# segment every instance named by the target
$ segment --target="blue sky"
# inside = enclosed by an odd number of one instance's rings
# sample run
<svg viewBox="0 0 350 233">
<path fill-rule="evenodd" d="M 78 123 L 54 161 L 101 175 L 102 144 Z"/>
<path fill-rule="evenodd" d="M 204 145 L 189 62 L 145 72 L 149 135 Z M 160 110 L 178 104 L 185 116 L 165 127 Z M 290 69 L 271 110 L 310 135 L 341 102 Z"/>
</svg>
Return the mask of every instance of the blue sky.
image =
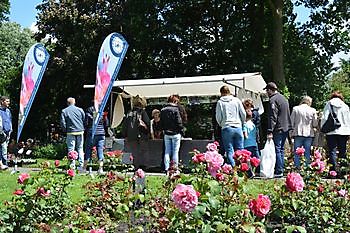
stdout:
<svg viewBox="0 0 350 233">
<path fill-rule="evenodd" d="M 35 9 L 36 5 L 42 2 L 42 0 L 10 0 L 11 7 L 10 10 L 10 21 L 19 23 L 23 27 L 31 28 L 32 24 L 36 22 L 36 18 L 37 10 Z M 295 11 L 297 14 L 297 21 L 302 22 L 304 22 L 308 20 L 310 12 L 309 10 L 303 7 L 297 7 L 296 6 Z M 339 58 L 349 58 L 349 55 L 345 55 L 342 51 L 334 56 L 332 60 L 334 62 L 337 67 L 339 60 Z"/>
</svg>

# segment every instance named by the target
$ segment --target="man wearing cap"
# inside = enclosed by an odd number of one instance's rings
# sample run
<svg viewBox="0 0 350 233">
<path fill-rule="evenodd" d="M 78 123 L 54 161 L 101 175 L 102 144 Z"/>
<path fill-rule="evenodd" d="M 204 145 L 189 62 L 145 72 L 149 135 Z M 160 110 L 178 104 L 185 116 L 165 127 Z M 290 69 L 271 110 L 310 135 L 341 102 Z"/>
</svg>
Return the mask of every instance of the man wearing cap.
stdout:
<svg viewBox="0 0 350 233">
<path fill-rule="evenodd" d="M 269 104 L 267 138 L 269 139 L 273 139 L 275 146 L 276 157 L 275 172 L 275 177 L 282 177 L 284 168 L 284 146 L 289 132 L 292 128 L 289 105 L 288 100 L 281 94 L 277 90 L 277 85 L 273 82 L 269 82 L 264 89 L 265 89 L 270 99 Z"/>
</svg>

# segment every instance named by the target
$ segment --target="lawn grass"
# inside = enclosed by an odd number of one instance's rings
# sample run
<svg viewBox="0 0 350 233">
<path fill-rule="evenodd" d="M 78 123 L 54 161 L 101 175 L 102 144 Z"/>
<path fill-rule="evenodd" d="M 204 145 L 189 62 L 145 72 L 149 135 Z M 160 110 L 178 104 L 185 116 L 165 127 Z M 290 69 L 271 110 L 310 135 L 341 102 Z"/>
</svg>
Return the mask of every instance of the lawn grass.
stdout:
<svg viewBox="0 0 350 233">
<path fill-rule="evenodd" d="M 4 208 L 4 201 L 10 201 L 12 197 L 15 190 L 20 187 L 17 183 L 18 173 L 11 175 L 9 170 L 0 172 L 0 179 L 1 183 L 0 188 L 0 208 Z M 68 192 L 73 202 L 76 203 L 83 199 L 86 191 L 83 186 L 90 181 L 98 181 L 104 178 L 98 176 L 94 177 L 94 178 L 88 175 L 76 175 L 71 184 L 68 188 Z M 248 184 L 244 186 L 244 192 L 253 196 L 257 196 L 259 193 L 268 194 L 272 194 L 274 189 L 274 184 L 277 182 L 283 182 L 279 180 L 253 180 L 248 180 Z M 146 176 L 146 184 L 149 196 L 157 196 L 157 192 L 158 193 L 162 192 L 163 188 L 164 181 L 166 180 L 166 177 L 157 175 L 158 176 Z M 33 171 L 29 174 L 34 177 L 38 172 Z"/>
</svg>

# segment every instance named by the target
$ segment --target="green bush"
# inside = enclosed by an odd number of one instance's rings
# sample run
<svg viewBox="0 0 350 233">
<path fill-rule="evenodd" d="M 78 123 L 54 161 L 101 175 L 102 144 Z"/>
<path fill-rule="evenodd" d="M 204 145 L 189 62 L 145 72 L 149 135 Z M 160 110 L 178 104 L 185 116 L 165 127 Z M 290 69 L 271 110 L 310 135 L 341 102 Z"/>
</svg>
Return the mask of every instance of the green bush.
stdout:
<svg viewBox="0 0 350 233">
<path fill-rule="evenodd" d="M 40 145 L 35 147 L 33 151 L 33 154 L 34 158 L 38 158 L 55 159 L 62 159 L 65 155 L 66 157 L 67 151 L 66 144 L 64 143 L 60 143 L 62 144 L 54 144 Z"/>
</svg>

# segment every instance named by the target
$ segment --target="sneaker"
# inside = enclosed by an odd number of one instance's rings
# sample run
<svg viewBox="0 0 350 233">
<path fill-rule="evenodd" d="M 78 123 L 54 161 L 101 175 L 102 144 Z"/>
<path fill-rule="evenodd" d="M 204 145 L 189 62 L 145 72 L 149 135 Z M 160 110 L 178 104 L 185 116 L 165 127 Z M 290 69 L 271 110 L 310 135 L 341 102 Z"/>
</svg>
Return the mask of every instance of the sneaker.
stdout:
<svg viewBox="0 0 350 233">
<path fill-rule="evenodd" d="M 8 167 L 7 165 L 1 165 L 1 170 L 5 170 L 9 168 Z"/>
<path fill-rule="evenodd" d="M 77 167 L 78 173 L 82 174 L 87 173 L 87 170 L 82 167 L 78 167 L 78 169 Z"/>
<path fill-rule="evenodd" d="M 102 170 L 104 169 L 98 169 L 97 173 L 100 175 L 105 175 L 107 173 Z"/>
<path fill-rule="evenodd" d="M 279 174 L 275 174 L 274 177 L 275 178 L 282 178 L 283 177 L 283 173 Z"/>
</svg>

